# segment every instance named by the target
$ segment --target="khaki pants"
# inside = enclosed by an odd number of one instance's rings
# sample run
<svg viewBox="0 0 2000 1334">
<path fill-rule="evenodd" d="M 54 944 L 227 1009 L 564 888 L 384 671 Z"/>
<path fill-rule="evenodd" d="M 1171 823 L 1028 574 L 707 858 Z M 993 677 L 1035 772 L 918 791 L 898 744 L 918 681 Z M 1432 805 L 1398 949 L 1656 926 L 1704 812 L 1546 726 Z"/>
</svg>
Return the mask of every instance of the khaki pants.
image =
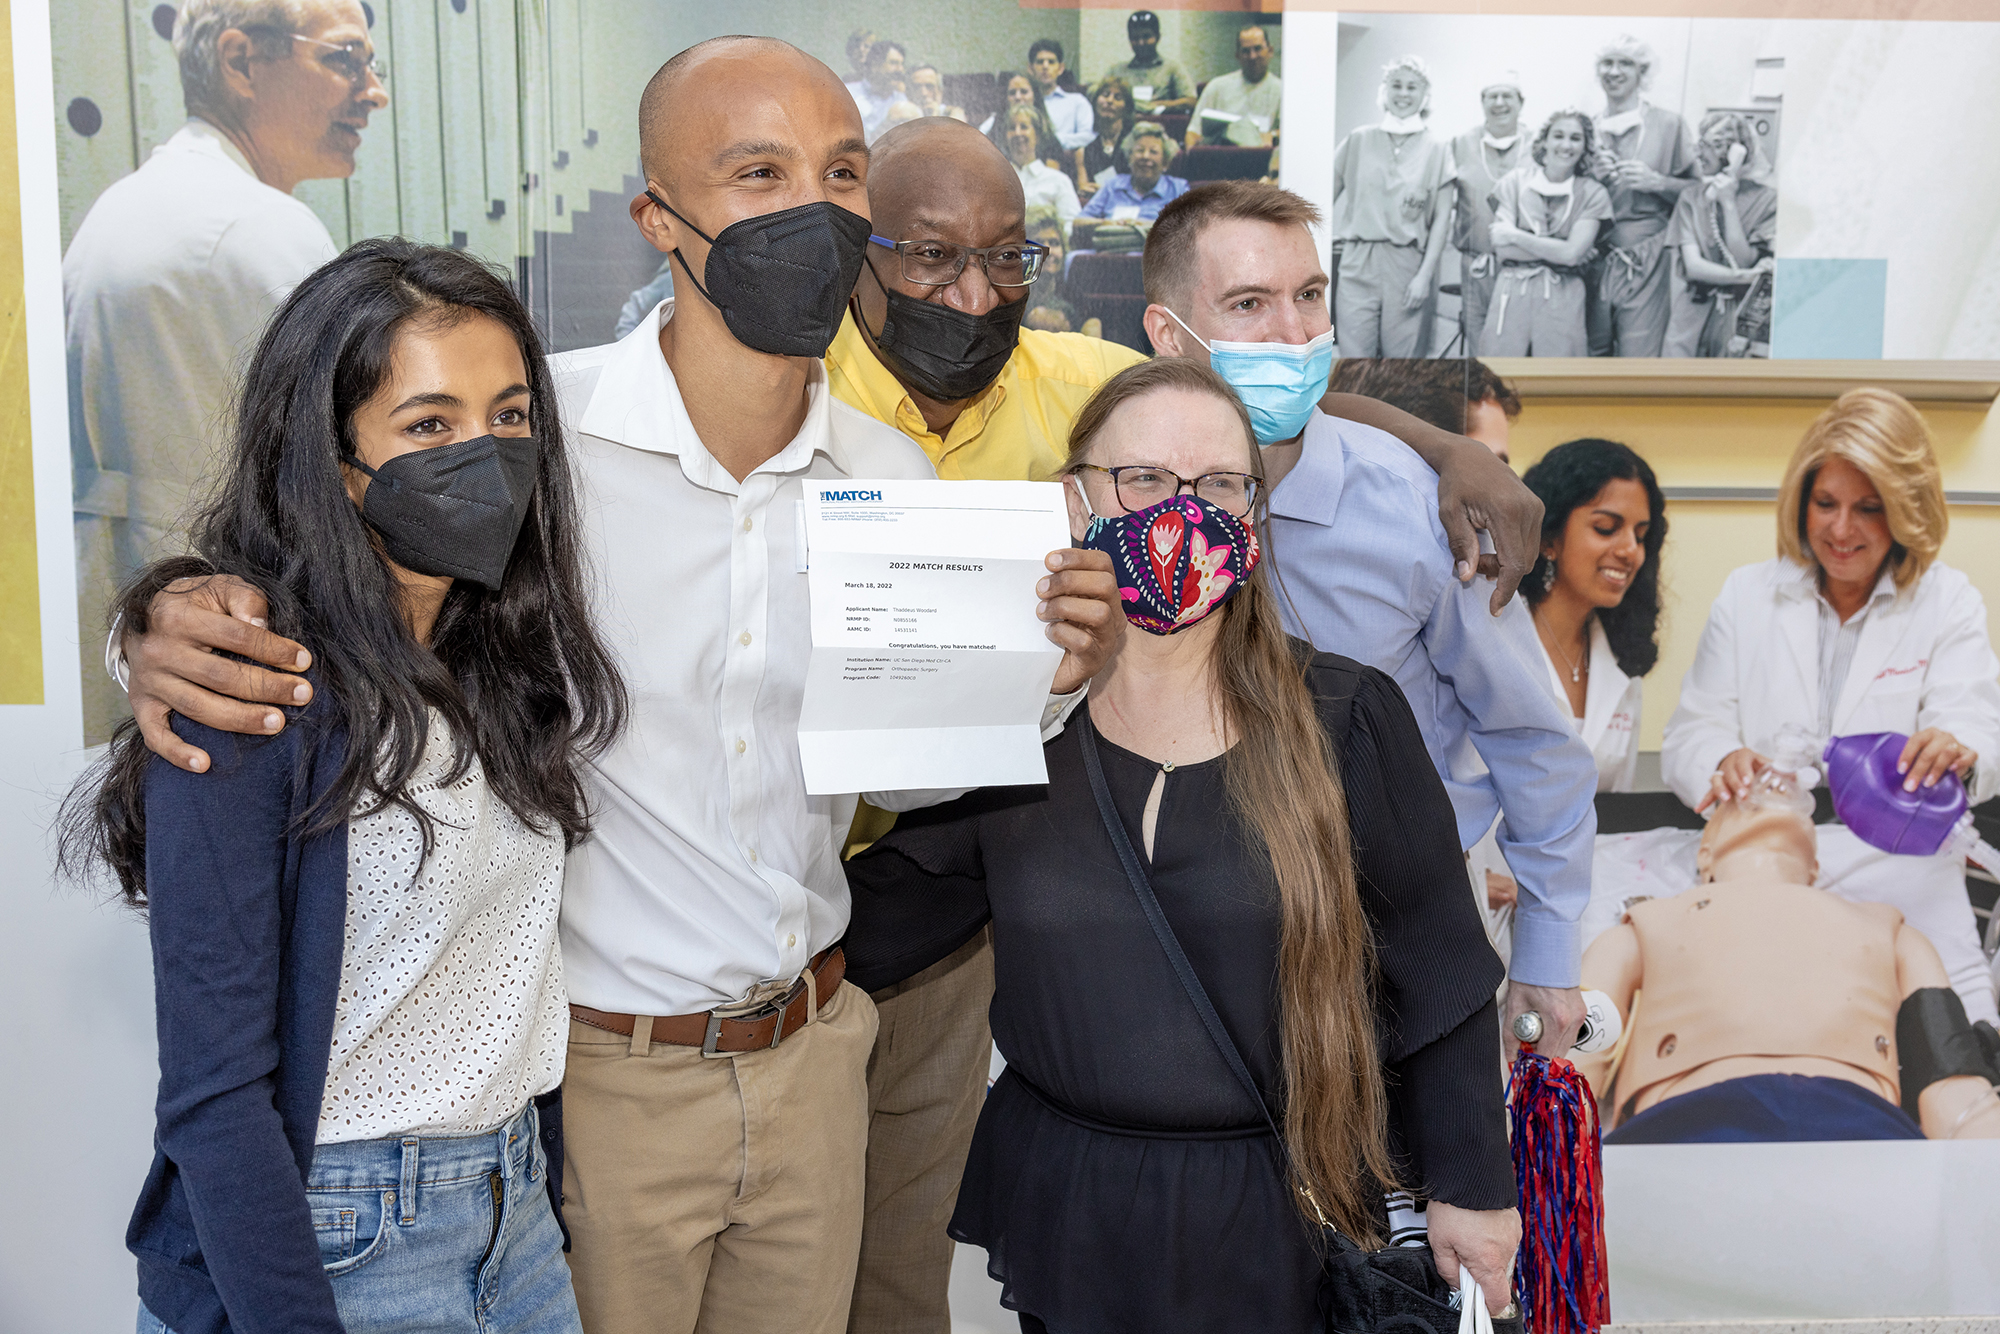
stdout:
<svg viewBox="0 0 2000 1334">
<path fill-rule="evenodd" d="M 948 1291 L 954 1245 L 946 1234 L 985 1090 L 991 1047 L 988 1011 L 995 983 L 989 928 L 942 961 L 903 982 L 873 993 L 882 1022 L 867 1072 L 870 1113 L 865 1212 L 860 1261 L 848 1324 L 850 1334 L 950 1334 Z"/>
<path fill-rule="evenodd" d="M 877 1027 L 874 1004 L 856 988 L 845 983 L 817 1019 L 775 1048 L 713 1060 L 686 1046 L 648 1044 L 572 1021 L 564 1086 L 565 1218 L 574 1239 L 569 1263 L 586 1334 L 836 1334 L 846 1324 L 860 1232 L 867 1129 L 866 1066 Z"/>
</svg>

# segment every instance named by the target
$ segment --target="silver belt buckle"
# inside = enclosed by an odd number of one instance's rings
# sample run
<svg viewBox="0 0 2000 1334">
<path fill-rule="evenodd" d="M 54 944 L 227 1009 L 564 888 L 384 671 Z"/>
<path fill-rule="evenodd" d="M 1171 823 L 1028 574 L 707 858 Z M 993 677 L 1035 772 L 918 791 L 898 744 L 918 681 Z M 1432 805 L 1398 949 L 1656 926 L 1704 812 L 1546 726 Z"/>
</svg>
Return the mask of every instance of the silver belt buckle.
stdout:
<svg viewBox="0 0 2000 1334">
<path fill-rule="evenodd" d="M 792 994 L 788 992 L 747 1013 L 727 1015 L 728 1018 L 754 1022 L 768 1015 L 776 1015 L 770 1048 L 778 1047 L 783 1037 L 784 1013 Z M 701 1051 L 704 1059 L 729 1059 L 740 1053 L 717 1050 L 724 1015 L 712 1009 L 709 1013 Z"/>
<path fill-rule="evenodd" d="M 717 1050 L 723 1016 L 711 1010 L 709 1015 L 701 1051 L 702 1057 L 706 1059 L 727 1059 L 735 1054 Z"/>
</svg>

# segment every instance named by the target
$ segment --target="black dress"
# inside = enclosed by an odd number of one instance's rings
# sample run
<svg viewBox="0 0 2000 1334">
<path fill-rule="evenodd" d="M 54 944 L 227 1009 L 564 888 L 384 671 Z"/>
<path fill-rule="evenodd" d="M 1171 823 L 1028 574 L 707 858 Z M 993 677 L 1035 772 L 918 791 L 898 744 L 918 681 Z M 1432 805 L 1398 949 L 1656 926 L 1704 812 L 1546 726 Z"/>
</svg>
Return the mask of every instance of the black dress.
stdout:
<svg viewBox="0 0 2000 1334">
<path fill-rule="evenodd" d="M 993 921 L 996 976 L 991 1028 L 1008 1065 L 982 1109 L 950 1233 L 985 1250 L 1008 1307 L 1037 1316 L 1056 1334 L 1120 1331 L 1317 1331 L 1320 1259 L 1288 1194 L 1274 1137 L 1212 1043 L 1147 924 L 1100 820 L 1073 725 L 1047 745 L 1048 787 L 993 789 L 901 819 L 890 835 L 847 865 L 856 903 L 849 975 L 871 989 L 918 971 Z M 1511 1208 L 1515 1189 L 1505 1138 L 1493 994 L 1502 974 L 1472 902 L 1450 805 L 1400 690 L 1386 674 L 1331 655 L 1316 655 L 1309 674 L 1343 774 L 1362 897 L 1377 946 L 1379 982 L 1374 1000 L 1391 1104 L 1391 1138 L 1409 1186 L 1465 1208 Z M 1256 835 L 1228 811 L 1220 759 L 1175 767 L 1166 777 L 1149 874 L 1169 920 L 1275 1114 L 1283 1107 L 1276 972 L 1280 927 L 1276 883 Z M 1160 765 L 1097 740 L 1114 803 L 1142 857 L 1141 812 Z"/>
</svg>

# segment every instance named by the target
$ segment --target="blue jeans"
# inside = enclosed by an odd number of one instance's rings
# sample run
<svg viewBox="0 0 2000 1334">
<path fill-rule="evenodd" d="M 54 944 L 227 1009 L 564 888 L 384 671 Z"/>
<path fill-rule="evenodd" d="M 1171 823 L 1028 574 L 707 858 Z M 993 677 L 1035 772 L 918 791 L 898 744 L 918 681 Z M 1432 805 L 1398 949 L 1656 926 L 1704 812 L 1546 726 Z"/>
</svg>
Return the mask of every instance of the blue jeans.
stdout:
<svg viewBox="0 0 2000 1334">
<path fill-rule="evenodd" d="M 547 1198 L 546 1163 L 539 1141 L 537 1113 L 531 1104 L 508 1124 L 480 1135 L 415 1137 L 320 1145 L 315 1153 L 306 1193 L 340 1318 L 350 1334 L 463 1331 L 467 1334 L 581 1334 L 559 1228 Z M 141 1304 L 136 1334 L 173 1334 Z"/>
</svg>

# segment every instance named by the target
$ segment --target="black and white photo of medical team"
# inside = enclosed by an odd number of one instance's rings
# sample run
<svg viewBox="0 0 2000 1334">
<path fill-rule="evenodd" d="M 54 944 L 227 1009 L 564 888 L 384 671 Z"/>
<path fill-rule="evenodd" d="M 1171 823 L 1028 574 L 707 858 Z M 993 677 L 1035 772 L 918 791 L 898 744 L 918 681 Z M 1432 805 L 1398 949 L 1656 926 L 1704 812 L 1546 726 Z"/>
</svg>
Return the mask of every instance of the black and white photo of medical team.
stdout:
<svg viewBox="0 0 2000 1334">
<path fill-rule="evenodd" d="M 1343 45 L 1330 231 L 1335 257 L 1334 324 L 1342 357 L 1769 357 L 1777 225 L 1776 148 L 1782 101 L 1782 61 L 1731 52 L 1733 79 L 1711 72 L 1698 90 L 1683 70 L 1668 80 L 1656 42 L 1630 32 L 1581 33 L 1557 66 L 1545 51 L 1528 76 L 1495 60 L 1479 74 L 1463 49 L 1446 54 L 1398 45 L 1421 35 L 1388 16 L 1361 16 L 1372 40 Z M 1701 94 L 1734 87 L 1730 106 Z"/>
</svg>

